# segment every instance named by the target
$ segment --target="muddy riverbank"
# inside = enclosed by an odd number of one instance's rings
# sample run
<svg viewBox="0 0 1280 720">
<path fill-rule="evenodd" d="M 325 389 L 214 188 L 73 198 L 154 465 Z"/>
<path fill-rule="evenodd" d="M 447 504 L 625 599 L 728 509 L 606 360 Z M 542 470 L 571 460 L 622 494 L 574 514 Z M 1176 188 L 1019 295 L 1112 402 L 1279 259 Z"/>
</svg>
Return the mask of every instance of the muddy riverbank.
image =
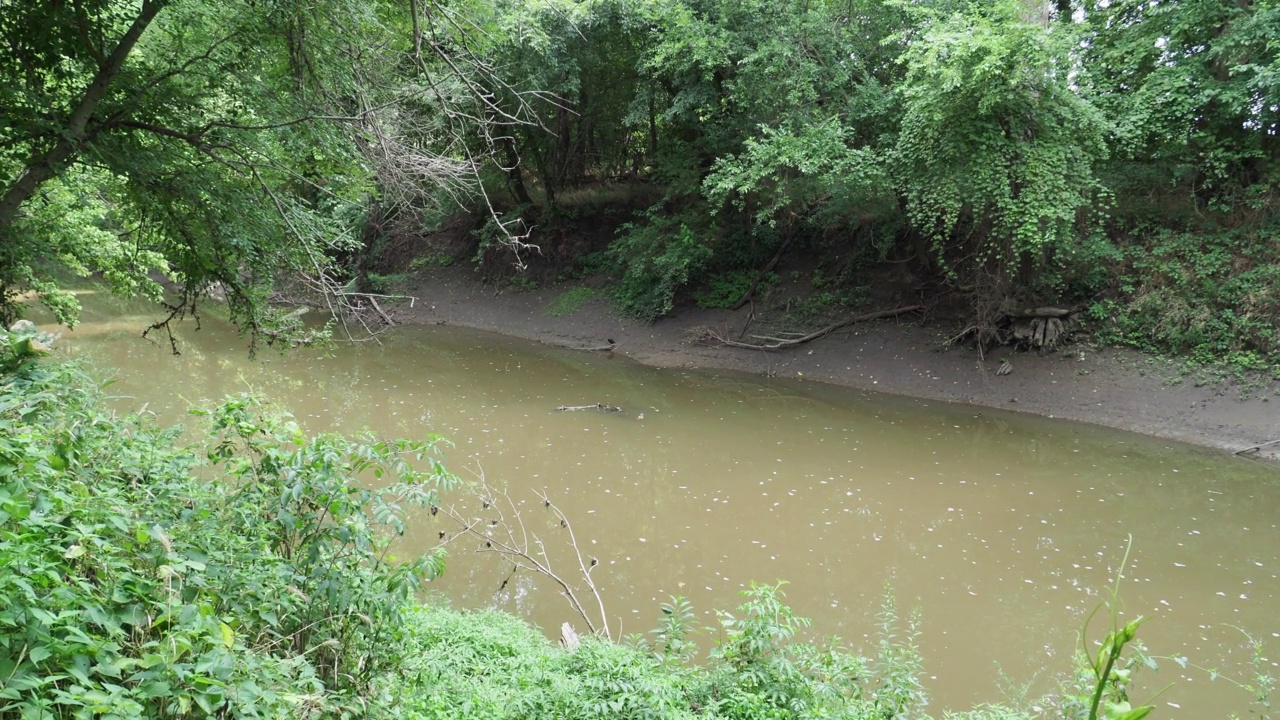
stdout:
<svg viewBox="0 0 1280 720">
<path fill-rule="evenodd" d="M 618 316 L 599 292 L 579 303 L 565 301 L 572 286 L 559 285 L 528 290 L 480 283 L 466 266 L 436 268 L 416 277 L 405 291 L 417 299 L 393 306 L 396 321 L 415 324 L 446 323 L 487 330 L 565 347 L 598 348 L 613 340 L 615 352 L 652 366 L 732 369 L 773 377 L 801 377 L 821 382 L 923 398 L 999 408 L 1079 421 L 1233 451 L 1280 438 L 1280 397 L 1274 384 L 1247 387 L 1227 381 L 1205 382 L 1181 375 L 1177 363 L 1122 349 L 1095 347 L 1084 341 L 1058 352 L 1042 355 L 1001 349 L 980 359 L 976 350 L 943 347 L 951 327 L 914 316 L 858 324 L 790 350 L 770 352 L 707 345 L 690 340 L 694 330 L 710 327 L 734 336 L 747 324 L 751 310 L 729 311 L 683 307 L 672 316 L 648 325 Z M 1006 359 L 1013 371 L 998 377 L 996 371 Z"/>
</svg>

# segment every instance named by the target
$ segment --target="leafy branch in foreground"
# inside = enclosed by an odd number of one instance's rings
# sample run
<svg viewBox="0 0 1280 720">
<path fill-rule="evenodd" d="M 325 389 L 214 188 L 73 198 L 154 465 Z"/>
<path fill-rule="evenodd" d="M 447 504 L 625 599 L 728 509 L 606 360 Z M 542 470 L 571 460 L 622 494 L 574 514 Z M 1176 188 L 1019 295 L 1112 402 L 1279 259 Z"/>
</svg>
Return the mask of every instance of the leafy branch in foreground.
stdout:
<svg viewBox="0 0 1280 720">
<path fill-rule="evenodd" d="M 436 493 L 454 483 L 434 458 L 436 442 L 359 442 L 334 436 L 304 437 L 290 420 L 265 413 L 247 398 L 230 401 L 211 413 L 215 436 L 203 451 L 178 447 L 178 430 L 158 430 L 138 416 L 118 417 L 103 409 L 92 381 L 68 363 L 25 362 L 0 373 L 0 717 L 303 717 L 369 714 L 390 701 L 373 693 L 376 680 L 400 665 L 397 640 L 419 584 L 444 570 L 440 553 L 401 563 L 387 553 L 409 506 L 437 502 Z M 356 484 L 356 477 L 387 484 L 379 490 Z M 206 456 L 215 468 L 200 467 Z"/>
<path fill-rule="evenodd" d="M 1151 702 L 1132 708 L 1129 695 L 1133 672 L 1140 663 L 1149 662 L 1141 643 L 1135 643 L 1137 630 L 1145 618 L 1139 617 L 1121 625 L 1120 620 L 1120 584 L 1127 566 L 1133 540 L 1130 535 L 1112 586 L 1108 591 L 1107 600 L 1093 610 L 1085 620 L 1079 634 L 1079 659 L 1082 664 L 1082 676 L 1076 679 L 1077 687 L 1085 690 L 1084 695 L 1066 690 L 1063 697 L 1063 705 L 1070 717 L 1085 717 L 1089 720 L 1143 720 L 1154 708 Z M 1109 611 L 1111 628 L 1101 641 L 1095 654 L 1088 646 L 1088 632 L 1091 621 L 1104 606 Z M 1132 643 L 1136 651 L 1127 655 L 1124 650 Z M 1167 686 L 1152 697 L 1152 701 L 1171 686 Z"/>
</svg>

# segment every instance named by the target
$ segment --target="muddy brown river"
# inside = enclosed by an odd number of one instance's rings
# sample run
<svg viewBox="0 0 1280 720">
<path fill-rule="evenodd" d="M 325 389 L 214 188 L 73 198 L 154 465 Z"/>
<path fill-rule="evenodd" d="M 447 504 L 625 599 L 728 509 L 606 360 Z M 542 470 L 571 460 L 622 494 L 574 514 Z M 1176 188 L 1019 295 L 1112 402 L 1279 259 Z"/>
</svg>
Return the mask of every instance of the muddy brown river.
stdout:
<svg viewBox="0 0 1280 720">
<path fill-rule="evenodd" d="M 251 391 L 294 413 L 306 428 L 420 438 L 434 432 L 453 441 L 444 459 L 462 479 L 484 478 L 516 501 L 528 526 L 551 546 L 556 567 L 572 578 L 564 532 L 534 493 L 543 490 L 567 513 L 582 551 L 601 562 L 595 571 L 615 633 L 641 632 L 655 626 L 659 603 L 676 594 L 688 596 L 710 624 L 714 608 L 734 608 L 748 583 L 785 579 L 789 604 L 812 620 L 815 636 L 840 635 L 853 649 L 873 650 L 875 619 L 887 585 L 904 609 L 918 608 L 931 712 L 1001 699 L 998 674 L 1041 690 L 1072 667 L 1072 649 L 1085 616 L 1101 602 L 1132 534 L 1133 547 L 1122 591 L 1124 617 L 1147 616 L 1139 634 L 1161 666 L 1142 687 L 1173 685 L 1156 700 L 1159 718 L 1250 716 L 1252 696 L 1234 684 L 1254 681 L 1248 636 L 1263 642 L 1266 668 L 1274 674 L 1280 645 L 1280 472 L 1259 463 L 1123 432 L 987 409 L 878 395 L 818 384 L 726 373 L 652 369 L 596 353 L 574 352 L 453 327 L 405 328 L 373 344 L 246 355 L 246 342 L 213 318 L 181 328 L 182 356 L 137 336 L 155 311 L 86 296 L 85 322 L 61 341 L 65 353 L 88 358 L 118 381 L 109 388 L 120 408 L 144 408 L 170 423 L 228 393 Z M 552 632 L 574 615 L 552 585 L 526 573 L 506 581 L 512 567 L 458 540 L 438 588 L 461 606 L 495 605 L 520 614 Z M 448 521 L 422 513 L 403 550 L 435 546 Z M 558 405 L 619 405 L 623 412 L 555 412 Z"/>
</svg>

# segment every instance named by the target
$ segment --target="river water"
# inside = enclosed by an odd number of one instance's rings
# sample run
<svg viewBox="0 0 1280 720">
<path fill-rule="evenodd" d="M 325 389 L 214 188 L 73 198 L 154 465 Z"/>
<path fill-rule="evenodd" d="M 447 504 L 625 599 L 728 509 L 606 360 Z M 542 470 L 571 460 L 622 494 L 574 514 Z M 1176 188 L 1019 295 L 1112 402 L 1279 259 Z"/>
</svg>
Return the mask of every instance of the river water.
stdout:
<svg viewBox="0 0 1280 720">
<path fill-rule="evenodd" d="M 1280 473 L 1255 462 L 1122 432 L 988 409 L 886 396 L 818 384 L 729 373 L 653 369 L 599 354 L 569 351 L 454 327 L 404 328 L 376 343 L 247 356 L 245 340 L 214 318 L 180 327 L 182 356 L 137 336 L 156 311 L 86 296 L 85 321 L 61 341 L 66 353 L 89 358 L 117 381 L 109 388 L 118 407 L 151 411 L 168 423 L 229 393 L 251 391 L 294 413 L 306 428 L 421 438 L 434 432 L 452 440 L 445 462 L 463 479 L 483 478 L 515 503 L 527 529 L 545 541 L 557 571 L 576 579 L 565 530 L 534 493 L 543 491 L 567 514 L 580 550 L 601 563 L 594 571 L 615 634 L 645 631 L 657 624 L 658 604 L 677 594 L 687 596 L 710 624 L 712 608 L 732 609 L 749 583 L 788 580 L 787 599 L 798 613 L 813 618 L 814 636 L 841 635 L 852 648 L 873 651 L 876 616 L 889 586 L 901 608 L 921 610 L 920 642 L 934 712 L 999 699 L 998 674 L 1041 691 L 1072 666 L 1072 650 L 1085 617 L 1102 602 L 1132 536 L 1128 571 L 1121 585 L 1123 617 L 1147 616 L 1139 634 L 1154 656 L 1188 658 L 1187 669 L 1166 658 L 1142 688 L 1172 686 L 1157 699 L 1158 717 L 1193 718 L 1249 715 L 1251 696 L 1230 681 L 1253 682 L 1247 635 L 1264 642 L 1265 667 L 1275 674 L 1280 632 Z M 461 606 L 495 605 L 526 616 L 554 634 L 566 619 L 582 627 L 554 586 L 505 563 L 466 538 L 452 541 L 448 569 L 438 588 Z M 430 548 L 457 530 L 447 518 L 421 513 L 401 551 Z M 556 412 L 558 405 L 619 405 L 623 412 Z M 487 520 L 494 511 L 470 503 L 459 512 Z M 1096 640 L 1104 631 L 1105 611 L 1090 630 Z"/>
</svg>

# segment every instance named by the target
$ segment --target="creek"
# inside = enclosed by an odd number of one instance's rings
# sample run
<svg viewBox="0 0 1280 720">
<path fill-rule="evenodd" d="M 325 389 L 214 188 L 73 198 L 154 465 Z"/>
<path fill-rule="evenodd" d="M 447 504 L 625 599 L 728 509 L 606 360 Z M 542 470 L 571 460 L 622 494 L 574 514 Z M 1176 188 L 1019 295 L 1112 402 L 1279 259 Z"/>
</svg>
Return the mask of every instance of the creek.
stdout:
<svg viewBox="0 0 1280 720">
<path fill-rule="evenodd" d="M 1252 697 L 1229 681 L 1253 682 L 1248 633 L 1275 658 L 1280 642 L 1280 472 L 1255 462 L 1123 432 L 989 409 L 880 395 L 819 384 L 728 373 L 653 369 L 598 353 L 575 352 L 455 327 L 403 328 L 375 343 L 247 355 L 246 340 L 213 316 L 179 326 L 182 355 L 137 335 L 157 315 L 153 307 L 84 295 L 84 321 L 60 341 L 65 353 L 88 358 L 116 382 L 108 389 L 119 409 L 150 411 L 169 424 L 229 393 L 253 392 L 295 415 L 306 429 L 422 438 L 434 432 L 451 440 L 445 463 L 464 480 L 482 476 L 506 492 L 570 578 L 564 531 L 534 493 L 545 490 L 570 518 L 579 546 L 601 563 L 595 571 L 615 631 L 642 632 L 656 626 L 660 603 L 677 594 L 687 596 L 710 625 L 712 608 L 734 609 L 748 583 L 787 580 L 787 602 L 813 621 L 813 636 L 840 635 L 853 648 L 874 651 L 876 617 L 888 585 L 902 610 L 920 609 L 920 643 L 934 713 L 1001 698 L 997 675 L 1039 691 L 1073 667 L 1072 651 L 1085 618 L 1105 597 L 1132 534 L 1133 546 L 1121 591 L 1124 617 L 1147 616 L 1139 634 L 1152 654 L 1215 669 L 1222 677 L 1164 658 L 1134 694 L 1135 704 L 1169 682 L 1153 718 L 1248 716 Z M 523 615 L 555 635 L 563 621 L 577 621 L 559 592 L 541 577 L 510 573 L 510 564 L 476 551 L 477 542 L 456 541 L 438 588 L 460 606 L 497 606 Z M 449 523 L 423 512 L 400 549 L 404 553 L 434 546 Z M 623 412 L 556 412 L 558 405 L 619 405 Z M 1094 640 L 1105 632 L 1105 611 L 1090 628 Z"/>
</svg>

